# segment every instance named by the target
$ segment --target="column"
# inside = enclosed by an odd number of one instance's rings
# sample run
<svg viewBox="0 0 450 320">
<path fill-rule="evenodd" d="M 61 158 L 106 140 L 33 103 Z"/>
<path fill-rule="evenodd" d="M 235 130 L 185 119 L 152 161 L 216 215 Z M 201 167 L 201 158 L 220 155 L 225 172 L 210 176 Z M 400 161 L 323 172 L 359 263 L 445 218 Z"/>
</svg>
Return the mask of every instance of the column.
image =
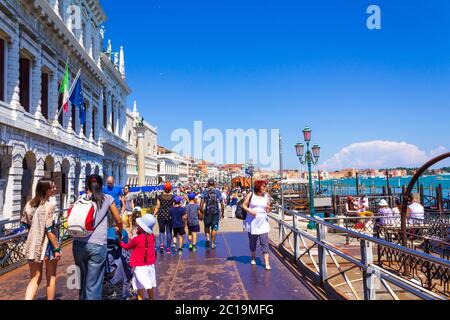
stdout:
<svg viewBox="0 0 450 320">
<path fill-rule="evenodd" d="M 42 62 L 42 49 L 39 47 L 38 56 L 33 60 L 32 65 L 31 94 L 31 98 L 30 113 L 35 115 L 36 120 L 42 118 L 41 109 L 41 84 Z"/>
<path fill-rule="evenodd" d="M 137 149 L 138 171 L 138 181 L 140 186 L 144 186 L 145 184 L 145 148 L 144 144 L 145 136 L 145 127 L 135 127 L 135 130 L 137 134 Z"/>
<path fill-rule="evenodd" d="M 90 96 L 88 101 L 89 101 L 85 111 L 86 112 L 85 116 L 86 124 L 86 138 L 89 140 L 93 139 L 92 138 L 92 111 L 93 105 L 92 107 L 93 101 L 92 96 Z"/>
<path fill-rule="evenodd" d="M 18 31 L 7 44 L 8 48 L 7 57 L 7 79 L 8 83 L 7 87 L 6 98 L 13 110 L 17 110 L 20 105 L 20 98 L 19 75 L 20 68 L 19 70 L 20 48 L 19 46 L 20 38 Z M 17 31 L 19 30 L 19 26 L 16 24 Z"/>
<path fill-rule="evenodd" d="M 3 212 L 3 218 L 8 219 L 15 217 L 19 217 L 21 208 L 21 185 L 23 173 L 23 164 L 22 160 L 24 151 L 15 146 L 13 153 L 11 165 L 7 179 L 8 180 L 6 189 L 5 194 Z"/>
<path fill-rule="evenodd" d="M 108 113 L 107 111 L 108 119 L 108 131 L 111 132 L 112 132 L 112 113 L 113 101 L 113 97 L 112 93 L 109 92 L 108 99 L 108 104 L 107 102 L 108 108 Z"/>
<path fill-rule="evenodd" d="M 49 97 L 48 95 L 49 102 L 48 100 L 49 108 L 49 120 L 53 119 L 54 120 L 59 109 L 58 102 L 59 91 L 58 84 L 58 69 L 57 67 L 52 70 L 52 71 L 50 75 L 49 84 Z"/>
</svg>

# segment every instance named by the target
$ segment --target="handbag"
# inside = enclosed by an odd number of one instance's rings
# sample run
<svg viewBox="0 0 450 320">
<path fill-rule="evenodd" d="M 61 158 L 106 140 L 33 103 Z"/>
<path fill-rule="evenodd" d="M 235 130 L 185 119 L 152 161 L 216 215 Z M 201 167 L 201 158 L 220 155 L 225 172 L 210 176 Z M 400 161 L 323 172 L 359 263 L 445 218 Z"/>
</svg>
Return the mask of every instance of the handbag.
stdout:
<svg viewBox="0 0 450 320">
<path fill-rule="evenodd" d="M 236 213 L 235 211 L 235 214 L 236 218 L 242 220 L 246 220 L 247 213 L 245 209 L 244 211 L 243 204 L 245 202 L 245 198 L 241 200 L 237 203 Z M 253 196 L 253 192 L 250 197 L 249 203 L 250 205 Z"/>
</svg>

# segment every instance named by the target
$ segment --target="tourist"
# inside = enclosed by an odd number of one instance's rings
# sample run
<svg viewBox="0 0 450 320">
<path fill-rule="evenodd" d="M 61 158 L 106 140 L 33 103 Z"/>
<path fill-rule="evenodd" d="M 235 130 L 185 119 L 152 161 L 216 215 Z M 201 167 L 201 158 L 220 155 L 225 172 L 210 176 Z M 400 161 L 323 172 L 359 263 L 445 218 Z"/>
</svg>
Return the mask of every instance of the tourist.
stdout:
<svg viewBox="0 0 450 320">
<path fill-rule="evenodd" d="M 189 236 L 188 234 L 189 244 L 189 250 L 196 251 L 197 243 L 197 235 L 200 231 L 200 227 L 199 220 L 202 219 L 199 203 L 198 205 L 195 200 L 196 198 L 196 193 L 191 193 L 188 195 L 189 203 L 186 207 L 186 210 L 188 222 L 188 230 Z"/>
<path fill-rule="evenodd" d="M 120 246 L 127 251 L 132 250 L 130 261 L 130 265 L 133 269 L 133 276 L 132 283 L 133 289 L 137 291 L 138 300 L 145 300 L 146 292 L 149 300 L 154 300 L 154 288 L 156 288 L 156 274 L 155 267 L 156 257 L 155 238 L 153 232 L 153 228 L 156 222 L 155 216 L 147 214 L 141 218 L 137 218 L 136 223 L 138 227 L 138 235 L 127 244 L 121 241 Z"/>
<path fill-rule="evenodd" d="M 206 247 L 211 247 L 211 249 L 216 249 L 216 241 L 217 233 L 219 230 L 220 218 L 224 219 L 224 213 L 225 209 L 221 191 L 215 188 L 215 180 L 211 178 L 208 182 L 208 187 L 203 193 L 201 198 L 202 200 L 200 206 L 202 214 L 204 221 L 205 232 L 206 238 Z"/>
<path fill-rule="evenodd" d="M 108 185 L 103 188 L 103 194 L 112 196 L 116 207 L 122 216 L 125 214 L 126 207 L 125 202 L 123 191 L 121 187 L 119 186 L 115 186 L 115 178 L 111 176 L 107 178 L 107 184 Z"/>
<path fill-rule="evenodd" d="M 172 185 L 167 182 L 164 186 L 164 192 L 158 196 L 157 201 L 156 207 L 154 212 L 157 217 L 158 224 L 159 228 L 159 244 L 160 252 L 163 253 L 165 248 L 168 254 L 172 253 L 171 252 L 172 231 L 171 218 L 169 213 L 169 209 L 173 206 L 174 202 L 174 196 L 172 192 Z"/>
<path fill-rule="evenodd" d="M 393 220 L 392 223 L 397 226 L 400 226 L 401 220 L 402 203 L 403 202 L 397 199 L 395 202 L 396 206 L 392 209 L 394 218 L 391 220 Z"/>
<path fill-rule="evenodd" d="M 95 228 L 92 234 L 84 238 L 74 238 L 73 245 L 73 255 L 76 266 L 79 268 L 81 280 L 80 287 L 80 300 L 102 300 L 102 291 L 107 255 L 107 240 L 108 222 L 106 218 L 109 213 L 115 223 L 115 227 L 118 234 L 122 234 L 123 228 L 119 212 L 112 196 L 103 193 L 103 179 L 97 175 L 92 175 L 87 178 L 86 187 L 86 194 L 83 196 L 85 200 L 93 201 L 96 205 L 97 211 L 95 219 Z"/>
<path fill-rule="evenodd" d="M 418 225 L 423 224 L 425 218 L 424 213 L 425 213 L 424 208 L 417 200 L 413 195 L 410 195 L 408 199 L 409 205 L 408 203 L 407 218 L 409 219 L 409 223 L 414 225 Z"/>
<path fill-rule="evenodd" d="M 31 278 L 26 290 L 25 300 L 34 300 L 38 289 L 42 279 L 43 265 L 45 260 L 47 287 L 47 300 L 54 300 L 56 295 L 56 278 L 57 264 L 61 257 L 61 249 L 56 234 L 54 218 L 55 211 L 55 207 L 49 200 L 55 193 L 56 188 L 54 182 L 50 180 L 43 179 L 38 182 L 34 198 L 26 204 L 21 220 L 23 224 L 29 227 L 29 230 L 23 253 L 28 262 Z"/>
<path fill-rule="evenodd" d="M 256 266 L 256 254 L 257 242 L 259 241 L 261 250 L 264 256 L 264 261 L 266 270 L 272 270 L 269 261 L 269 236 L 270 228 L 268 214 L 271 210 L 269 197 L 267 193 L 267 183 L 264 181 L 256 181 L 254 184 L 254 192 L 249 194 L 245 199 L 242 207 L 248 213 L 244 222 L 245 231 L 248 233 L 251 256 L 251 264 Z"/>
<path fill-rule="evenodd" d="M 185 234 L 185 227 L 187 220 L 186 208 L 182 206 L 182 199 L 179 195 L 174 198 L 174 206 L 168 210 L 171 217 L 172 223 L 172 227 L 174 236 L 178 242 L 178 253 L 183 255 L 183 238 Z"/>
<path fill-rule="evenodd" d="M 131 228 L 132 226 L 131 220 L 134 208 L 134 195 L 130 192 L 130 188 L 129 185 L 127 185 L 123 188 L 124 193 L 125 212 L 123 216 L 123 221 L 126 223 L 128 228 Z"/>
<path fill-rule="evenodd" d="M 230 201 L 230 205 L 232 210 L 232 216 L 230 217 L 235 218 L 236 216 L 237 204 L 239 201 L 239 199 L 235 191 L 232 196 Z"/>
<path fill-rule="evenodd" d="M 348 196 L 347 199 L 346 204 L 345 206 L 347 215 L 352 215 L 352 216 L 357 214 L 358 210 L 357 205 L 356 207 L 355 201 L 353 197 L 354 196 Z"/>
<path fill-rule="evenodd" d="M 392 225 L 393 221 L 392 220 L 393 215 L 393 211 L 389 206 L 388 202 L 384 199 L 382 199 L 379 203 L 379 207 L 378 214 L 376 215 L 380 216 L 380 220 L 379 224 L 382 226 Z"/>
</svg>

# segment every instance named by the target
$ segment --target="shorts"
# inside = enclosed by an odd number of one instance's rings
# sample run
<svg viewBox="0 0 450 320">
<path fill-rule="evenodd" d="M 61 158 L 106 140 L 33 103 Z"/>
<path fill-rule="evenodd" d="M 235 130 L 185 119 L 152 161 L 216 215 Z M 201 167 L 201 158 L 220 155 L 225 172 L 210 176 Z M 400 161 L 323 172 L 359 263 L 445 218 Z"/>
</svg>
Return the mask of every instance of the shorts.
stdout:
<svg viewBox="0 0 450 320">
<path fill-rule="evenodd" d="M 185 229 L 184 227 L 179 227 L 177 228 L 173 228 L 173 232 L 175 237 L 178 236 L 182 236 L 186 234 Z"/>
<path fill-rule="evenodd" d="M 197 226 L 188 226 L 189 235 L 190 234 L 195 233 L 199 233 L 200 231 L 200 225 L 195 225 Z"/>
<path fill-rule="evenodd" d="M 217 215 L 205 215 L 204 220 L 205 229 L 211 229 L 215 231 L 219 231 L 219 228 L 220 218 L 219 214 L 215 214 Z"/>
<path fill-rule="evenodd" d="M 132 285 L 134 290 L 140 290 L 144 289 L 146 290 L 154 288 L 156 288 L 156 277 L 155 266 L 153 265 L 148 265 L 150 266 L 146 266 L 136 267 L 134 268 L 133 273 Z"/>
</svg>

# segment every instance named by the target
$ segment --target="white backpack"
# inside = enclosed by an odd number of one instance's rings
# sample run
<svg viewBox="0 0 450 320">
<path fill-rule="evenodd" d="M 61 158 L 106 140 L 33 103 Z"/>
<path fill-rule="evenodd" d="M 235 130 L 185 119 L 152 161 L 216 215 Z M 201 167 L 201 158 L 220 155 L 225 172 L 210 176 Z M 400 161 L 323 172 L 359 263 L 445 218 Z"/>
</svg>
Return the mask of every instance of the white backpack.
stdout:
<svg viewBox="0 0 450 320">
<path fill-rule="evenodd" d="M 82 197 L 69 209 L 68 214 L 68 219 L 67 223 L 68 227 L 68 233 L 71 237 L 76 238 L 84 238 L 90 236 L 96 228 L 95 222 L 97 214 L 97 207 L 96 203 L 83 197 Z"/>
</svg>

